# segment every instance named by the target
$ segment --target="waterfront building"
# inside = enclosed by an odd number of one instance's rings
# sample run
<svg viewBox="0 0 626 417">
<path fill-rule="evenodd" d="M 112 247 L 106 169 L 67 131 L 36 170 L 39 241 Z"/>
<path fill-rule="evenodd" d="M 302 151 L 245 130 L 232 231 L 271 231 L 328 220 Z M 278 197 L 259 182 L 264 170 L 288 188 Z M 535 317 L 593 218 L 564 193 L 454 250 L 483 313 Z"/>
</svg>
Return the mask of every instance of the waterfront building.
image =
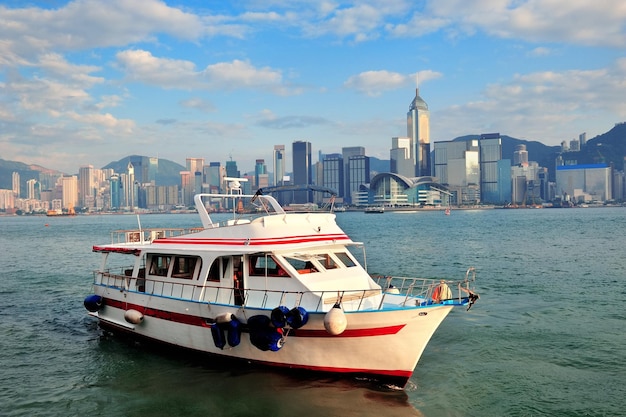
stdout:
<svg viewBox="0 0 626 417">
<path fill-rule="evenodd" d="M 267 172 L 267 167 L 264 159 L 257 159 L 255 164 L 254 185 L 254 189 L 264 188 L 269 186 L 269 176 Z"/>
<path fill-rule="evenodd" d="M 522 144 L 518 145 L 516 145 L 513 157 L 513 165 L 516 166 L 521 166 L 523 167 L 528 166 L 528 152 L 526 149 L 526 145 Z"/>
<path fill-rule="evenodd" d="M 612 199 L 618 201 L 624 201 L 625 191 L 625 175 L 624 171 L 614 171 L 613 175 L 612 184 Z"/>
<path fill-rule="evenodd" d="M 479 141 L 480 186 L 481 198 L 481 203 L 494 204 L 500 204 L 511 201 L 511 159 L 502 159 L 502 140 L 499 133 L 481 134 Z"/>
<path fill-rule="evenodd" d="M 592 202 L 603 202 L 612 199 L 612 179 L 611 168 L 605 164 L 586 164 L 582 165 L 565 165 L 556 167 L 556 181 L 557 193 L 562 196 L 567 196 L 564 200 L 568 199 L 575 203 Z"/>
<path fill-rule="evenodd" d="M 123 189 L 122 184 L 120 180 L 120 176 L 117 174 L 112 174 L 109 178 L 110 207 L 111 209 L 116 210 L 122 208 L 122 197 Z"/>
<path fill-rule="evenodd" d="M 12 175 L 12 191 L 14 195 L 15 198 L 20 198 L 21 193 L 20 192 L 20 174 L 17 172 L 13 172 Z"/>
<path fill-rule="evenodd" d="M 235 178 L 240 178 L 241 176 L 239 169 L 238 171 L 237 163 L 231 159 L 230 161 L 226 161 L 226 177 Z"/>
<path fill-rule="evenodd" d="M 205 162 L 204 158 L 186 158 L 186 168 L 194 177 L 196 172 L 200 172 L 202 173 Z"/>
<path fill-rule="evenodd" d="M 539 167 L 537 174 L 538 179 L 539 183 L 539 198 L 543 201 L 550 201 L 554 200 L 554 182 L 549 182 L 549 173 L 548 168 L 544 167 Z"/>
<path fill-rule="evenodd" d="M 12 190 L 4 189 L 0 189 L 0 209 L 5 211 L 13 209 L 15 206 L 15 192 Z"/>
<path fill-rule="evenodd" d="M 285 154 L 285 145 L 274 145 L 273 156 L 273 183 L 272 185 L 276 186 L 283 185 L 284 178 L 286 173 L 285 169 L 286 165 Z"/>
<path fill-rule="evenodd" d="M 79 168 L 78 183 L 79 203 L 81 207 L 86 207 L 93 208 L 95 204 L 95 195 L 97 191 L 96 183 L 94 179 L 94 169 L 93 165 L 84 165 Z"/>
<path fill-rule="evenodd" d="M 344 195 L 345 178 L 344 173 L 344 164 L 342 155 L 337 153 L 325 155 L 322 164 L 322 180 L 321 184 L 325 187 L 336 191 L 338 199 L 343 201 Z"/>
<path fill-rule="evenodd" d="M 410 137 L 392 137 L 392 144 L 390 152 L 390 169 L 391 173 L 395 173 L 407 177 L 413 177 L 415 172 L 415 162 L 411 155 L 413 155 L 412 146 L 411 147 L 412 141 Z"/>
<path fill-rule="evenodd" d="M 296 141 L 292 143 L 293 166 L 293 185 L 307 186 L 312 184 L 311 159 L 311 143 L 307 141 Z M 293 203 L 301 204 L 311 202 L 312 200 L 312 193 L 308 191 L 298 191 L 293 193 Z"/>
<path fill-rule="evenodd" d="M 431 171 L 430 150 L 429 111 L 428 106 L 424 100 L 419 96 L 419 86 L 416 90 L 415 96 L 410 105 L 407 115 L 407 135 L 410 139 L 413 150 L 413 155 L 409 155 L 414 162 L 414 177 L 431 176 Z"/>
<path fill-rule="evenodd" d="M 30 179 L 26 182 L 27 192 L 27 198 L 33 200 L 40 200 L 40 183 L 35 179 Z"/>
<path fill-rule="evenodd" d="M 64 176 L 60 178 L 62 194 L 62 208 L 65 209 L 71 210 L 75 209 L 78 205 L 79 201 L 78 194 L 78 179 L 76 175 L 72 176 Z"/>
<path fill-rule="evenodd" d="M 180 188 L 181 195 L 180 198 L 180 203 L 187 207 L 193 206 L 193 186 L 194 188 L 192 173 L 189 171 L 181 171 L 179 174 L 181 179 Z"/>
<path fill-rule="evenodd" d="M 372 178 L 369 187 L 369 204 L 400 207 L 433 206 L 449 205 L 448 197 L 450 194 L 446 187 L 441 185 L 435 177 L 429 176 L 408 178 L 394 173 L 379 173 Z"/>
<path fill-rule="evenodd" d="M 358 160 L 365 161 L 365 148 L 361 146 L 356 146 L 352 147 L 342 147 L 342 155 L 344 166 L 344 201 L 350 205 L 352 202 L 352 194 L 358 190 L 360 185 L 369 182 L 369 158 L 367 158 L 367 175 L 363 171 L 365 162 L 360 163 Z M 351 158 L 355 158 L 354 162 L 351 167 Z M 360 180 L 367 178 L 366 182 Z"/>
<path fill-rule="evenodd" d="M 225 172 L 223 172 L 222 167 L 220 162 L 210 162 L 208 167 L 204 166 L 206 181 L 208 185 L 210 193 L 221 193 L 223 180 L 221 179 L 225 176 Z"/>
<path fill-rule="evenodd" d="M 137 205 L 136 202 L 136 194 L 135 168 L 133 164 L 129 162 L 125 179 L 124 193 L 125 199 L 124 197 L 125 204 L 132 212 Z"/>
<path fill-rule="evenodd" d="M 477 204 L 480 200 L 480 185 L 479 141 L 474 139 L 466 141 L 443 141 L 434 143 L 434 173 L 440 184 L 444 185 L 452 194 L 451 203 L 458 205 Z"/>
<path fill-rule="evenodd" d="M 370 158 L 364 155 L 355 155 L 349 157 L 347 167 L 348 165 L 348 172 L 347 176 L 348 180 L 348 187 L 344 192 L 344 200 L 348 199 L 348 203 L 352 203 L 353 195 L 359 191 L 361 184 L 370 184 Z"/>
<path fill-rule="evenodd" d="M 144 156 L 133 155 L 129 157 L 129 164 L 133 164 L 132 165 L 134 169 L 133 174 L 133 181 L 141 184 L 145 182 L 149 182 L 148 179 L 150 175 L 150 164 L 148 158 Z M 136 197 L 134 194 L 134 200 L 136 203 Z"/>
<path fill-rule="evenodd" d="M 203 192 L 203 185 L 204 183 L 203 178 L 203 174 L 202 169 L 201 171 L 197 171 L 193 172 L 193 179 L 192 177 L 193 184 L 193 188 L 191 192 L 192 204 L 193 206 L 193 196 L 196 196 L 195 195 Z"/>
</svg>

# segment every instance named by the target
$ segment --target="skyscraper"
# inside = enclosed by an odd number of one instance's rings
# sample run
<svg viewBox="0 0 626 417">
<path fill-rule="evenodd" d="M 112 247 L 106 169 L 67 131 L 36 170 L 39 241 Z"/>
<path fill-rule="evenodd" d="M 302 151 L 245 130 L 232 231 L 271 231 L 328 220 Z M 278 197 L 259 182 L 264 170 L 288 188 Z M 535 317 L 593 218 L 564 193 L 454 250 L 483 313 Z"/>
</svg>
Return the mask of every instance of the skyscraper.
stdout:
<svg viewBox="0 0 626 417">
<path fill-rule="evenodd" d="M 369 181 L 369 160 L 368 158 L 367 166 L 368 170 L 367 175 L 368 181 L 366 181 L 356 184 L 363 175 L 353 172 L 355 166 L 350 166 L 351 157 L 365 157 L 365 148 L 361 146 L 356 146 L 354 147 L 346 147 L 342 148 L 342 154 L 344 166 L 344 199 L 348 204 L 352 203 L 352 192 L 357 190 L 360 185 Z"/>
<path fill-rule="evenodd" d="M 232 178 L 239 178 L 241 177 L 240 172 L 238 169 L 236 161 L 230 160 L 231 161 L 226 161 L 226 176 Z"/>
<path fill-rule="evenodd" d="M 411 103 L 407 115 L 407 135 L 411 140 L 414 147 L 414 152 L 411 156 L 415 164 L 415 177 L 431 176 L 430 151 L 429 112 L 427 103 L 419 96 L 419 88 L 416 88 L 416 93 L 415 97 Z"/>
<path fill-rule="evenodd" d="M 328 154 L 324 157 L 322 166 L 323 186 L 336 191 L 338 197 L 343 198 L 344 196 L 345 179 L 343 158 L 341 154 Z"/>
<path fill-rule="evenodd" d="M 60 178 L 61 182 L 62 198 L 62 207 L 68 209 L 74 209 L 78 204 L 78 180 L 77 176 L 64 176 Z"/>
<path fill-rule="evenodd" d="M 511 195 L 511 159 L 502 160 L 502 140 L 499 133 L 491 133 L 489 134 L 482 134 L 479 141 L 480 184 L 481 198 L 481 202 L 490 204 L 499 203 L 510 201 Z"/>
<path fill-rule="evenodd" d="M 273 185 L 278 186 L 283 184 L 285 173 L 285 145 L 275 145 L 273 153 Z"/>
<path fill-rule="evenodd" d="M 206 180 L 209 185 L 210 193 L 220 193 L 222 186 L 222 168 L 220 162 L 210 162 L 209 164 L 208 171 L 206 175 Z"/>
<path fill-rule="evenodd" d="M 94 169 L 93 165 L 87 165 L 79 167 L 78 186 L 79 200 L 79 204 L 83 207 L 93 207 L 95 200 L 95 192 Z"/>
<path fill-rule="evenodd" d="M 361 185 L 370 183 L 370 157 L 363 155 L 354 155 L 349 157 L 348 162 L 348 172 L 347 176 L 349 180 L 347 189 L 344 191 L 345 197 L 349 203 L 354 203 L 354 197 L 359 191 Z"/>
<path fill-rule="evenodd" d="M 136 198 L 135 195 L 135 169 L 133 164 L 130 161 L 127 167 L 126 183 L 125 181 L 126 186 L 124 187 L 125 199 L 126 206 L 128 206 L 132 212 L 134 210 Z"/>
<path fill-rule="evenodd" d="M 120 180 L 120 176 L 116 173 L 111 175 L 109 179 L 110 183 L 110 209 L 119 209 L 121 206 L 121 193 L 123 189 L 122 184 Z"/>
<path fill-rule="evenodd" d="M 186 158 L 186 165 L 187 171 L 191 172 L 191 176 L 195 176 L 196 171 L 202 173 L 203 171 L 204 162 L 204 158 Z M 204 181 L 203 177 L 202 179 L 201 177 L 202 181 Z"/>
<path fill-rule="evenodd" d="M 518 166 L 522 166 L 527 167 L 528 165 L 528 152 L 526 149 L 526 145 L 522 144 L 518 145 L 516 145 L 514 153 L 513 161 L 513 165 Z"/>
<path fill-rule="evenodd" d="M 296 141 L 292 143 L 293 166 L 293 184 L 298 185 L 307 186 L 312 184 L 311 161 L 311 143 L 304 141 Z M 311 193 L 307 191 L 294 192 L 294 203 L 307 203 L 311 201 Z"/>
<path fill-rule="evenodd" d="M 269 186 L 269 177 L 267 173 L 267 167 L 264 159 L 257 159 L 255 163 L 254 185 L 254 189 L 263 188 Z"/>
<path fill-rule="evenodd" d="M 12 191 L 15 198 L 20 198 L 20 174 L 17 172 L 13 172 L 12 175 Z"/>
<path fill-rule="evenodd" d="M 451 202 L 457 204 L 474 204 L 480 201 L 480 195 L 479 140 L 469 140 L 467 141 L 443 141 L 434 143 L 434 175 L 438 180 L 439 183 L 445 185 L 452 194 Z"/>
<path fill-rule="evenodd" d="M 415 175 L 415 167 L 414 162 L 411 157 L 413 153 L 411 144 L 412 142 L 410 138 L 406 137 L 392 137 L 392 146 L 390 152 L 390 172 L 398 174 L 410 178 Z"/>
</svg>

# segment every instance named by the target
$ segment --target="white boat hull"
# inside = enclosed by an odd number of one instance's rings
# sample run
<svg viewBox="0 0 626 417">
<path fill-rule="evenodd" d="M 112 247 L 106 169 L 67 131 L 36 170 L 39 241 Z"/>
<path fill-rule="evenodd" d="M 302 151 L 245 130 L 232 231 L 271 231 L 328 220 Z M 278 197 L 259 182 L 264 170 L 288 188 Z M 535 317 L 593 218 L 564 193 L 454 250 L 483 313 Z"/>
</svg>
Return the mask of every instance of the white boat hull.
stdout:
<svg viewBox="0 0 626 417">
<path fill-rule="evenodd" d="M 421 355 L 434 332 L 452 309 L 453 305 L 438 305 L 408 309 L 351 312 L 346 314 L 348 326 L 342 334 L 333 336 L 324 329 L 324 313 L 310 313 L 308 323 L 301 328 L 289 330 L 285 338 L 285 345 L 278 351 L 263 351 L 253 345 L 246 330 L 241 337 L 241 343 L 234 347 L 227 346 L 223 349 L 216 347 L 209 325 L 222 313 L 232 313 L 241 321 L 245 323 L 249 317 L 259 314 L 269 316 L 272 310 L 225 306 L 163 298 L 158 299 L 159 308 L 150 307 L 150 295 L 122 292 L 106 288 L 100 295 L 104 298 L 104 307 L 99 311 L 91 314 L 98 317 L 103 328 L 115 331 L 122 331 L 144 338 L 191 350 L 254 362 L 261 364 L 333 373 L 366 375 L 403 386 L 411 375 Z M 127 323 L 124 316 L 126 311 L 131 309 L 143 313 L 144 317 L 140 324 Z"/>
</svg>

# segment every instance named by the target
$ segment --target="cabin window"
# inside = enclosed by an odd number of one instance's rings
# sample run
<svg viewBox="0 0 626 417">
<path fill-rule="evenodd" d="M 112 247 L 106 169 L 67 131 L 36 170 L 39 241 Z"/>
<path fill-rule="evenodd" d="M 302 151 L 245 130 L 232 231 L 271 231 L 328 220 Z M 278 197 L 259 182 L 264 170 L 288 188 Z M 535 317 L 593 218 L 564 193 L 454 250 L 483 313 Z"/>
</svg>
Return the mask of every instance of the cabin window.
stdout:
<svg viewBox="0 0 626 417">
<path fill-rule="evenodd" d="M 219 282 L 224 274 L 225 274 L 228 268 L 229 261 L 230 257 L 220 257 L 215 259 L 211 266 L 209 271 L 208 280 L 211 281 Z"/>
<path fill-rule="evenodd" d="M 356 266 L 355 262 L 351 259 L 347 253 L 343 252 L 338 252 L 334 255 L 347 267 L 352 267 Z"/>
<path fill-rule="evenodd" d="M 174 261 L 172 272 L 172 278 L 193 279 L 196 265 L 200 263 L 200 259 L 198 257 L 182 256 L 175 256 Z"/>
<path fill-rule="evenodd" d="M 267 276 L 288 276 L 287 272 L 281 267 L 271 255 L 259 254 L 261 255 L 250 255 L 250 275 L 259 276 L 265 276 L 267 273 Z"/>
<path fill-rule="evenodd" d="M 212 263 L 209 271 L 208 280 L 211 281 L 219 282 L 221 274 L 220 275 L 221 258 L 216 258 L 218 259 L 215 259 L 213 263 Z"/>
<path fill-rule="evenodd" d="M 325 254 L 324 256 L 323 254 L 321 261 L 323 265 L 323 266 L 326 270 L 339 268 L 338 267 L 338 266 L 334 259 L 329 255 L 331 254 Z"/>
<path fill-rule="evenodd" d="M 294 267 L 299 274 L 303 274 L 314 273 L 318 272 L 318 270 L 310 259 L 303 258 L 299 257 L 285 257 L 288 263 Z"/>
<path fill-rule="evenodd" d="M 163 276 L 163 277 L 167 276 L 168 271 L 171 260 L 171 255 L 152 255 L 150 265 L 150 275 Z"/>
</svg>

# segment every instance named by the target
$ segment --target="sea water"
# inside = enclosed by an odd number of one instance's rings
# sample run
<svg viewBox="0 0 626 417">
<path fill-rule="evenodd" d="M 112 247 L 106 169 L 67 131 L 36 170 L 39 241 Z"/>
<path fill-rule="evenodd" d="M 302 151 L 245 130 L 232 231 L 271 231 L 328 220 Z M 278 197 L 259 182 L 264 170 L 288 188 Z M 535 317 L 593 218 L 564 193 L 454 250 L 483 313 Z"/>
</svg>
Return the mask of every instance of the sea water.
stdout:
<svg viewBox="0 0 626 417">
<path fill-rule="evenodd" d="M 462 279 L 468 266 L 476 267 L 479 301 L 468 311 L 456 308 L 434 334 L 404 391 L 382 386 L 369 381 L 302 374 L 249 367 L 229 368 L 204 357 L 195 358 L 178 351 L 159 351 L 103 333 L 81 304 L 85 296 L 91 293 L 92 274 L 101 257 L 91 251 L 92 245 L 110 242 L 110 230 L 137 227 L 135 215 L 103 215 L 64 217 L 0 217 L 0 416 L 427 416 L 626 416 L 625 285 L 626 208 L 589 208 L 585 209 L 453 210 L 449 217 L 438 211 L 388 212 L 383 214 L 337 213 L 337 222 L 355 241 L 364 242 L 368 271 L 387 275 Z M 179 227 L 200 225 L 196 215 L 147 215 L 140 218 L 143 227 Z"/>
</svg>

